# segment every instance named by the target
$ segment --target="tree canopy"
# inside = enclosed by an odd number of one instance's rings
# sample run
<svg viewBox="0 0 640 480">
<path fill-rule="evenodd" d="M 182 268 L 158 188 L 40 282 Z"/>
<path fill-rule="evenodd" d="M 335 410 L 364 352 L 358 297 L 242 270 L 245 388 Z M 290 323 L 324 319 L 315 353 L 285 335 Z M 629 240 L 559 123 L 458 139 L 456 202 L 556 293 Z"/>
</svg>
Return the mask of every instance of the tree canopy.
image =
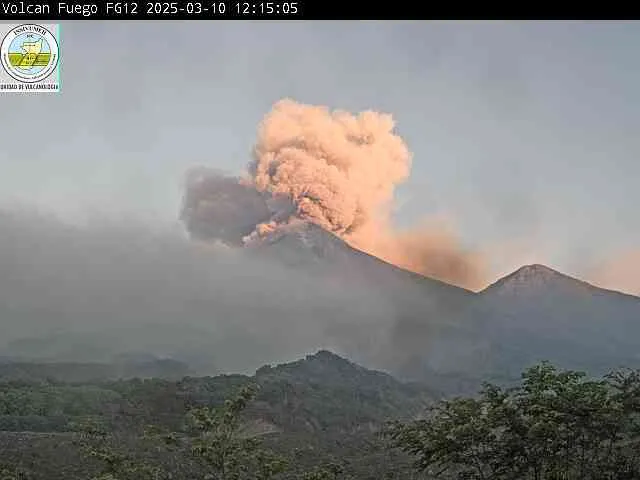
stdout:
<svg viewBox="0 0 640 480">
<path fill-rule="evenodd" d="M 615 479 L 619 480 L 640 478 L 640 371 L 619 371 L 597 380 L 589 379 L 583 372 L 561 371 L 546 362 L 526 370 L 518 387 L 505 388 L 486 383 L 478 397 L 444 400 L 431 407 L 424 418 L 407 423 L 393 422 L 387 431 L 394 445 L 416 457 L 416 467 L 427 475 L 438 478 L 562 480 Z"/>
</svg>

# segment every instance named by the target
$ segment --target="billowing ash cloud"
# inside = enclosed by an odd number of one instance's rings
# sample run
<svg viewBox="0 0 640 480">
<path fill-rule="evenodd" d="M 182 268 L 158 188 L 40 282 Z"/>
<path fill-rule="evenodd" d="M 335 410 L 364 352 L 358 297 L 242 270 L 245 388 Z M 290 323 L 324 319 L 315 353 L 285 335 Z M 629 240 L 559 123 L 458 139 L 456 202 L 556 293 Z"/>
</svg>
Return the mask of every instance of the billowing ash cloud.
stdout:
<svg viewBox="0 0 640 480">
<path fill-rule="evenodd" d="M 228 177 L 203 168 L 197 168 L 189 172 L 187 176 L 187 194 L 184 201 L 182 217 L 186 224 L 188 230 L 195 236 L 202 239 L 215 238 L 230 245 L 242 246 L 244 237 L 255 231 L 256 225 L 268 220 L 272 217 L 264 197 L 251 186 L 242 184 L 234 177 Z"/>
<path fill-rule="evenodd" d="M 395 186 L 408 177 L 410 166 L 410 154 L 402 139 L 393 133 L 394 123 L 391 116 L 370 112 L 364 112 L 354 116 L 346 112 L 330 112 L 326 108 L 303 105 L 286 100 L 276 104 L 260 126 L 254 156 L 250 169 L 256 190 L 289 199 L 296 205 L 295 215 L 313 222 L 335 234 L 353 237 L 368 225 L 384 223 L 388 216 L 386 211 L 392 200 Z"/>
<path fill-rule="evenodd" d="M 198 238 L 218 239 L 230 245 L 240 245 L 259 240 L 274 231 L 299 220 L 312 222 L 342 238 L 354 247 L 402 267 L 472 289 L 481 287 L 486 278 L 481 257 L 464 250 L 450 230 L 434 224 L 407 231 L 399 231 L 393 228 L 390 215 L 396 186 L 408 178 L 411 165 L 411 154 L 403 140 L 394 131 L 395 124 L 391 115 L 368 111 L 357 114 L 283 100 L 274 105 L 259 127 L 253 158 L 244 177 L 234 178 L 201 168 L 190 173 L 187 180 L 183 219 L 189 231 Z"/>
</svg>

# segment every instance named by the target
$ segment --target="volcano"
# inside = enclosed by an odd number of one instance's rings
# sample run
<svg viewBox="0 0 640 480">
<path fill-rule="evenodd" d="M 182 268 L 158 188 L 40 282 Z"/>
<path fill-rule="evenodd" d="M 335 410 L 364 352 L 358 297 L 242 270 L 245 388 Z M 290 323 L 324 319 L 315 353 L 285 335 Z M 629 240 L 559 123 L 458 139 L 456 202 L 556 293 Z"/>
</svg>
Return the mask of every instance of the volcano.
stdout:
<svg viewBox="0 0 640 480">
<path fill-rule="evenodd" d="M 242 371 L 264 363 L 284 361 L 312 349 L 329 348 L 364 366 L 388 372 L 403 380 L 426 382 L 433 389 L 449 394 L 476 391 L 482 381 L 507 382 L 518 378 L 523 369 L 544 359 L 561 366 L 598 374 L 623 366 L 640 367 L 640 298 L 594 286 L 543 265 L 526 265 L 477 293 L 409 272 L 356 249 L 338 237 L 313 224 L 300 222 L 281 228 L 256 243 L 234 249 L 201 248 L 200 242 L 171 241 L 153 244 L 148 236 L 130 236 L 128 242 L 89 234 L 78 228 L 64 227 L 51 220 L 40 230 L 38 222 L 7 217 L 1 226 L 3 241 L 0 260 L 6 272 L 0 303 L 0 355 L 27 362 L 109 362 L 123 354 L 149 355 L 181 361 L 197 374 Z M 199 240 L 208 241 L 206 231 Z"/>
<path fill-rule="evenodd" d="M 430 382 L 449 392 L 459 392 L 477 388 L 482 380 L 508 381 L 516 378 L 523 369 L 542 360 L 548 360 L 561 366 L 600 374 L 616 368 L 640 366 L 640 298 L 600 288 L 543 265 L 526 265 L 477 293 L 406 271 L 353 248 L 339 238 L 312 224 L 301 224 L 266 240 L 254 249 L 256 253 L 347 285 L 355 283 L 377 290 L 395 306 L 396 317 L 389 320 L 386 353 L 378 354 L 377 362 L 400 378 Z"/>
<path fill-rule="evenodd" d="M 384 292 L 389 289 L 398 294 L 398 289 L 418 290 L 422 296 L 429 296 L 438 301 L 447 301 L 451 303 L 463 302 L 473 295 L 471 291 L 408 271 L 386 262 L 376 257 L 352 247 L 343 240 L 312 223 L 301 222 L 281 231 L 275 232 L 254 246 L 249 248 L 255 252 L 290 266 L 311 272 L 315 275 L 325 275 L 333 277 L 337 281 L 359 282 Z"/>
</svg>

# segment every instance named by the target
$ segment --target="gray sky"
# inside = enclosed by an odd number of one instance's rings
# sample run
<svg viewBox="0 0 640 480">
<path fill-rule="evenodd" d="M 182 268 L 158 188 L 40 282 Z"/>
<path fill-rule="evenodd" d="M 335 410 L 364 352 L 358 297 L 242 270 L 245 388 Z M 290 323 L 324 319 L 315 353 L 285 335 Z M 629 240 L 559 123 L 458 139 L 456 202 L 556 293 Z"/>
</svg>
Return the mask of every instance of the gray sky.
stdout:
<svg viewBox="0 0 640 480">
<path fill-rule="evenodd" d="M 570 273 L 583 274 L 592 264 L 640 246 L 640 217 L 636 212 L 640 199 L 640 135 L 640 23 L 512 23 L 235 22 L 79 22 L 62 25 L 62 93 L 57 95 L 3 95 L 0 99 L 4 141 L 0 157 L 0 205 L 16 201 L 45 206 L 68 215 L 95 209 L 174 221 L 179 209 L 184 171 L 199 163 L 237 174 L 247 163 L 259 120 L 282 97 L 349 110 L 374 109 L 394 114 L 399 131 L 414 154 L 412 177 L 398 192 L 397 222 L 406 225 L 432 213 L 443 213 L 454 220 L 468 246 L 492 250 L 496 272 L 509 270 L 521 261 L 543 262 Z M 516 248 L 519 254 L 501 257 L 500 252 Z"/>
</svg>

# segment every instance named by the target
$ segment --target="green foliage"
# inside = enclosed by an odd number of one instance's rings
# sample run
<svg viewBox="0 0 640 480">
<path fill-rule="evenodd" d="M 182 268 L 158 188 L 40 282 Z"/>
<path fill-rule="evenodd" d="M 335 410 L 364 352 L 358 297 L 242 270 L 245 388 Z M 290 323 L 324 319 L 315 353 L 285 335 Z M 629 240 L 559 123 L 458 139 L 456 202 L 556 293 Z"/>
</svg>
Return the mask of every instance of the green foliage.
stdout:
<svg viewBox="0 0 640 480">
<path fill-rule="evenodd" d="M 636 372 L 618 372 L 598 381 L 587 379 L 584 373 L 569 371 L 558 371 L 547 362 L 525 371 L 520 387 L 504 389 L 487 383 L 479 398 L 459 398 L 443 401 L 432 408 L 426 418 L 406 424 L 394 422 L 387 432 L 395 446 L 417 457 L 416 467 L 429 475 L 474 479 L 581 479 L 631 479 L 640 477 L 640 375 Z"/>
<path fill-rule="evenodd" d="M 389 454 L 373 434 L 385 420 L 410 415 L 424 405 L 425 390 L 400 383 L 388 375 L 364 369 L 328 352 L 321 352 L 299 362 L 261 369 L 254 377 L 242 375 L 222 375 L 214 377 L 186 377 L 180 380 L 148 379 L 104 380 L 73 384 L 26 376 L 18 380 L 0 382 L 0 394 L 5 415 L 0 419 L 0 460 L 7 460 L 9 466 L 38 464 L 32 480 L 62 478 L 66 480 L 150 478 L 165 478 L 168 471 L 174 480 L 219 479 L 267 479 L 300 480 L 304 474 L 309 477 L 350 479 L 411 478 L 403 475 L 386 477 L 386 472 L 404 470 L 410 466 L 406 455 Z M 337 474 L 327 461 L 339 464 L 344 473 Z"/>
<path fill-rule="evenodd" d="M 353 477 L 345 475 L 345 470 L 343 466 L 337 463 L 331 463 L 318 467 L 316 467 L 312 470 L 303 474 L 300 478 L 302 480 L 346 480 Z"/>
<path fill-rule="evenodd" d="M 0 384 L 0 416 L 45 416 L 49 417 L 62 416 L 69 416 L 100 413 L 109 402 L 116 402 L 121 398 L 116 392 L 95 385 L 61 385 L 46 383 L 6 382 Z"/>
<path fill-rule="evenodd" d="M 264 449 L 258 449 L 253 452 L 253 460 L 256 466 L 254 473 L 255 477 L 255 480 L 268 480 L 286 471 L 289 465 L 285 458 L 270 450 Z"/>
<path fill-rule="evenodd" d="M 0 466 L 0 480 L 28 480 L 29 478 L 28 474 L 23 470 L 19 468 L 13 467 L 4 467 Z"/>
<path fill-rule="evenodd" d="M 248 478 L 267 480 L 284 471 L 286 467 L 286 461 L 274 453 L 263 449 L 259 440 L 254 437 L 243 435 L 241 419 L 241 414 L 255 397 L 257 393 L 257 386 L 251 385 L 242 388 L 236 396 L 225 401 L 221 407 L 213 408 L 208 406 L 195 408 L 189 412 L 191 431 L 194 436 L 192 443 L 192 454 L 209 468 L 210 478 L 217 480 L 236 480 Z"/>
<path fill-rule="evenodd" d="M 125 450 L 125 444 L 112 433 L 107 430 L 103 424 L 94 420 L 87 420 L 79 424 L 75 425 L 77 433 L 76 444 L 87 458 L 94 460 L 98 465 L 98 473 L 90 480 L 158 480 L 167 476 L 159 467 L 151 465 Z"/>
<path fill-rule="evenodd" d="M 365 369 L 327 351 L 321 351 L 300 361 L 273 367 L 262 367 L 256 374 L 256 380 L 262 385 L 259 399 L 267 406 L 273 422 L 291 430 L 304 430 L 316 432 L 325 432 L 329 430 L 350 431 L 361 429 L 372 429 L 388 420 L 418 413 L 428 401 L 425 388 L 419 389 L 402 383 L 387 374 Z"/>
</svg>

